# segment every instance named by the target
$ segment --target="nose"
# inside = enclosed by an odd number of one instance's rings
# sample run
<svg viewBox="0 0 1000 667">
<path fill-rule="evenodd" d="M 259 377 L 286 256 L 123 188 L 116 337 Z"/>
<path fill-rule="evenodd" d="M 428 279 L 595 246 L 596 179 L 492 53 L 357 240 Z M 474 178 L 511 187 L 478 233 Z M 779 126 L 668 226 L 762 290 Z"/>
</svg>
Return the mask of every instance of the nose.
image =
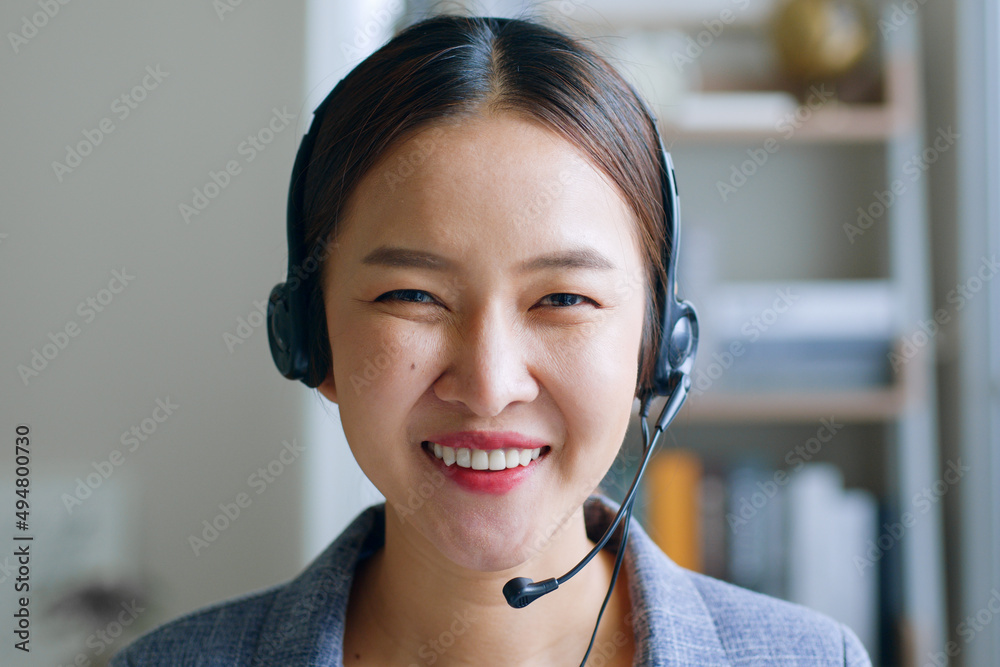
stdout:
<svg viewBox="0 0 1000 667">
<path fill-rule="evenodd" d="M 531 350 L 530 342 L 515 319 L 503 310 L 503 305 L 493 301 L 490 305 L 464 317 L 453 330 L 448 352 L 450 364 L 434 385 L 435 394 L 443 401 L 463 404 L 476 415 L 490 418 L 498 415 L 511 403 L 532 401 L 538 394 L 538 386 L 527 365 Z"/>
</svg>

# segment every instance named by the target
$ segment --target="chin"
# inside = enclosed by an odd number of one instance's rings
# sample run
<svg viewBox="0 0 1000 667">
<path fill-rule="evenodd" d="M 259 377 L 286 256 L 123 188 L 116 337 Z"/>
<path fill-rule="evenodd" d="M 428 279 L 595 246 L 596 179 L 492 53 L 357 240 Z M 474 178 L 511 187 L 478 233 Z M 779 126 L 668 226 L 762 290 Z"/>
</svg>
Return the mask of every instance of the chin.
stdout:
<svg viewBox="0 0 1000 667">
<path fill-rule="evenodd" d="M 472 512 L 463 514 L 461 518 L 455 515 L 433 517 L 430 521 L 416 527 L 441 554 L 461 568 L 484 572 L 498 572 L 518 567 L 530 560 L 546 547 L 548 534 L 532 520 L 518 517 L 513 521 L 506 521 L 494 514 Z"/>
</svg>

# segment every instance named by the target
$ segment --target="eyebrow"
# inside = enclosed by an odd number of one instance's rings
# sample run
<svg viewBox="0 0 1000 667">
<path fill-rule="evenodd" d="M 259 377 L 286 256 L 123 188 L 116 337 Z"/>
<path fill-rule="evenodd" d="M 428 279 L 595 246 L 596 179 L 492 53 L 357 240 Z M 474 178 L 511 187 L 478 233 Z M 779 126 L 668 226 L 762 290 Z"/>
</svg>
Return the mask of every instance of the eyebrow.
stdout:
<svg viewBox="0 0 1000 667">
<path fill-rule="evenodd" d="M 519 273 L 523 273 L 545 269 L 616 270 L 615 264 L 602 254 L 594 249 L 585 247 L 577 247 L 572 249 L 544 254 L 521 263 L 517 269 Z M 458 266 L 452 261 L 432 253 L 399 247 L 382 245 L 378 247 L 363 258 L 362 263 L 368 265 L 375 265 L 399 268 L 418 268 L 442 271 L 455 271 Z"/>
</svg>

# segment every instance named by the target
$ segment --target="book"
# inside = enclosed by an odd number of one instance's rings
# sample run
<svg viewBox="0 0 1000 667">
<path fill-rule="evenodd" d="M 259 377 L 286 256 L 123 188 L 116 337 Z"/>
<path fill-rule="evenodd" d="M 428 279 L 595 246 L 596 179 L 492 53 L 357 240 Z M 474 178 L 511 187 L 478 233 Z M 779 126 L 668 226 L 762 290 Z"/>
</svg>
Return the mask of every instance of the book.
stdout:
<svg viewBox="0 0 1000 667">
<path fill-rule="evenodd" d="M 758 462 L 750 462 L 735 466 L 728 475 L 729 493 L 726 521 L 728 532 L 729 574 L 731 582 L 746 588 L 777 597 L 784 596 L 784 566 L 786 551 L 784 536 L 784 488 L 774 481 L 774 472 Z"/>
<path fill-rule="evenodd" d="M 648 534 L 667 555 L 680 566 L 699 572 L 703 571 L 701 544 L 700 490 L 702 471 L 702 465 L 698 456 L 688 450 L 672 449 L 658 453 L 650 462 L 647 472 L 647 484 L 648 502 L 646 508 L 646 526 Z"/>
<path fill-rule="evenodd" d="M 798 472 L 788 485 L 788 534 L 789 540 L 788 599 L 826 614 L 850 627 L 872 655 L 878 655 L 878 567 L 862 572 L 857 568 L 856 558 L 865 552 L 869 540 L 876 539 L 877 503 L 871 493 L 858 489 L 844 490 L 842 473 L 835 465 L 828 463 L 808 463 Z"/>
<path fill-rule="evenodd" d="M 718 472 L 706 472 L 702 478 L 700 499 L 701 511 L 700 515 L 702 561 L 703 573 L 715 578 L 724 579 L 728 576 L 727 527 L 725 518 L 727 506 L 727 488 L 724 476 Z"/>
</svg>

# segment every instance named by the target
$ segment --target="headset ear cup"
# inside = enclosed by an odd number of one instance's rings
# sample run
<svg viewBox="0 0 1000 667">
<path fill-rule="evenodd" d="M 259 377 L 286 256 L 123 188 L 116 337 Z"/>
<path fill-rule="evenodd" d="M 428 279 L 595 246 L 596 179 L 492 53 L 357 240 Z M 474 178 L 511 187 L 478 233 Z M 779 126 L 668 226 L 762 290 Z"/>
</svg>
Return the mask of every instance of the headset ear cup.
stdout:
<svg viewBox="0 0 1000 667">
<path fill-rule="evenodd" d="M 670 365 L 675 371 L 690 375 L 692 371 L 697 349 L 699 332 L 697 314 L 691 303 L 686 301 L 678 302 L 678 308 L 680 315 L 673 329 L 669 343 L 669 349 Z"/>
<path fill-rule="evenodd" d="M 275 364 L 282 375 L 291 380 L 300 380 L 310 388 L 315 388 L 325 380 L 327 373 L 327 364 L 317 363 L 311 358 L 308 347 L 307 332 L 296 330 L 296 320 L 292 310 L 292 301 L 291 286 L 286 282 L 275 286 L 270 293 L 267 309 L 267 326 L 270 349 Z"/>
<path fill-rule="evenodd" d="M 295 373 L 293 327 L 287 283 L 283 282 L 275 286 L 270 293 L 267 309 L 267 326 L 270 348 L 273 360 L 282 375 L 289 379 L 300 379 Z"/>
<path fill-rule="evenodd" d="M 664 396 L 669 393 L 676 380 L 676 375 L 691 376 L 697 351 L 699 330 L 697 314 L 693 306 L 687 301 L 679 302 L 673 301 L 664 318 L 662 334 L 652 390 L 655 395 Z"/>
</svg>

